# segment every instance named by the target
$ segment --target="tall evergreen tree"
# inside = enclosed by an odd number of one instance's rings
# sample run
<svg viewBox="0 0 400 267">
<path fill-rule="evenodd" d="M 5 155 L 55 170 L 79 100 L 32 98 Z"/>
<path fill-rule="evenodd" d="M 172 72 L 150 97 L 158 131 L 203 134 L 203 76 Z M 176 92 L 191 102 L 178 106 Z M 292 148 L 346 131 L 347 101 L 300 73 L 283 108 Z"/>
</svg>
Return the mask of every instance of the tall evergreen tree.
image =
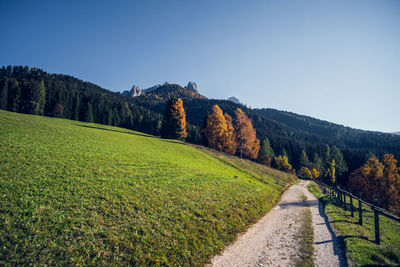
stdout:
<svg viewBox="0 0 400 267">
<path fill-rule="evenodd" d="M 80 109 L 81 113 L 80 118 L 81 121 L 90 122 L 94 122 L 93 117 L 93 110 L 92 105 L 89 99 L 87 97 L 84 102 L 82 108 Z"/>
<path fill-rule="evenodd" d="M 43 80 L 39 81 L 33 81 L 25 82 L 23 87 L 22 94 L 21 111 L 25 113 L 39 115 L 44 115 L 44 110 L 46 98 L 46 89 Z"/>
<path fill-rule="evenodd" d="M 131 111 L 128 105 L 128 103 L 124 103 L 121 107 L 121 120 L 120 124 L 122 127 L 129 128 L 133 128 L 133 116 Z"/>
<path fill-rule="evenodd" d="M 2 78 L 4 79 L 0 79 L 0 109 L 7 109 L 8 93 L 8 79 L 6 78 Z"/>
<path fill-rule="evenodd" d="M 17 80 L 12 78 L 12 79 L 9 80 L 8 86 L 9 90 L 8 93 L 7 110 L 15 112 L 19 111 L 20 102 L 21 94 L 21 89 L 19 84 Z"/>
<path fill-rule="evenodd" d="M 262 163 L 268 165 L 266 166 L 271 166 L 272 160 L 274 158 L 275 154 L 271 146 L 270 145 L 269 139 L 267 137 L 263 140 L 262 144 L 261 149 L 259 153 L 259 161 Z"/>
<path fill-rule="evenodd" d="M 301 167 L 305 167 L 310 168 L 310 164 L 311 165 L 307 154 L 305 150 L 302 150 L 301 154 L 300 155 L 299 163 Z"/>
<path fill-rule="evenodd" d="M 80 98 L 78 94 L 75 94 L 73 98 L 72 110 L 72 114 L 71 119 L 75 120 L 79 120 L 79 114 L 80 102 Z"/>
<path fill-rule="evenodd" d="M 323 156 L 323 166 L 325 171 L 329 169 L 331 164 L 331 150 L 329 146 L 330 145 L 325 145 Z"/>
<path fill-rule="evenodd" d="M 342 153 L 338 147 L 334 146 L 333 146 L 331 150 L 331 160 L 333 159 L 335 162 L 335 167 L 337 176 L 340 176 L 347 171 L 347 165 L 345 161 Z"/>
<path fill-rule="evenodd" d="M 314 168 L 315 168 L 320 171 L 323 170 L 323 162 L 322 160 L 317 153 L 314 153 L 313 160 L 313 164 Z"/>
</svg>

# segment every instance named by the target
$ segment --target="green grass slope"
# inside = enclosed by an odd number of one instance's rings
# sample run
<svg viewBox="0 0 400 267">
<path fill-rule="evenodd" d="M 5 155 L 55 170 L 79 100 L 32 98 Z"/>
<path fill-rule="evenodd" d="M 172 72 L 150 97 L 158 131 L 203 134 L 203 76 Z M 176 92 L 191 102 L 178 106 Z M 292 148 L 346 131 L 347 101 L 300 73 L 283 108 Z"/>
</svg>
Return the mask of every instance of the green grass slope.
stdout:
<svg viewBox="0 0 400 267">
<path fill-rule="evenodd" d="M 374 219 L 374 215 L 372 210 L 365 205 L 362 205 L 363 209 L 363 225 L 359 225 L 358 201 L 353 202 L 356 209 L 352 218 L 349 210 L 345 211 L 342 205 L 339 205 L 335 198 L 322 194 L 318 186 L 314 183 L 310 183 L 309 188 L 312 193 L 326 203 L 325 206 L 326 213 L 330 218 L 333 226 L 338 236 L 344 239 L 346 250 L 346 255 L 350 266 L 400 266 L 400 223 L 387 218 L 383 216 L 379 216 L 380 220 L 381 245 L 375 244 Z M 349 204 L 349 198 L 345 201 Z"/>
<path fill-rule="evenodd" d="M 253 163 L 195 147 L 177 141 L 165 140 L 125 129 L 53 118 L 12 113 L 0 110 L 0 265 L 41 264 L 106 265 L 113 264 L 150 265 L 202 265 L 235 238 L 236 234 L 261 217 L 277 202 L 283 189 L 295 181 L 294 177 Z"/>
</svg>

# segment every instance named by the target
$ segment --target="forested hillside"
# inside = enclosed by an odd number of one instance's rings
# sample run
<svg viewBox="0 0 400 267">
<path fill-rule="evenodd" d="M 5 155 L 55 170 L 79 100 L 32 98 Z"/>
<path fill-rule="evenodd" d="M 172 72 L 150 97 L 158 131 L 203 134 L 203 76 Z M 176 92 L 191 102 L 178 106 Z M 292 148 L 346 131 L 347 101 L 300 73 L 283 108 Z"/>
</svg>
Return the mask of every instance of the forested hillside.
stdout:
<svg viewBox="0 0 400 267">
<path fill-rule="evenodd" d="M 375 132 L 358 130 L 297 114 L 271 109 L 251 109 L 243 105 L 224 100 L 207 99 L 196 91 L 189 90 L 179 85 L 166 83 L 149 92 L 144 92 L 141 96 L 131 97 L 112 92 L 91 83 L 82 81 L 71 76 L 58 74 L 49 74 L 39 69 L 19 66 L 13 67 L 9 66 L 0 68 L 0 108 L 6 110 L 26 113 L 60 117 L 76 120 L 99 123 L 137 130 L 155 135 L 160 135 L 161 123 L 167 100 L 172 96 L 181 97 L 186 114 L 187 126 L 187 136 L 186 141 L 199 144 L 203 143 L 201 129 L 204 124 L 206 116 L 211 112 L 214 105 L 218 105 L 223 111 L 233 117 L 236 110 L 240 108 L 252 121 L 258 137 L 262 143 L 267 137 L 275 155 L 286 154 L 294 168 L 299 170 L 301 166 L 301 154 L 306 155 L 310 162 L 314 162 L 329 157 L 329 150 L 338 151 L 339 155 L 343 154 L 346 166 L 337 178 L 340 183 L 353 171 L 363 164 L 372 155 L 382 158 L 385 153 L 393 153 L 396 158 L 400 158 L 400 136 Z"/>
<path fill-rule="evenodd" d="M 0 109 L 24 113 L 58 117 L 89 122 L 93 122 L 122 127 L 157 135 L 161 124 L 161 115 L 150 110 L 133 104 L 131 100 L 121 95 L 102 88 L 98 86 L 67 75 L 55 74 L 49 74 L 39 69 L 19 66 L 13 67 L 9 66 L 0 68 Z"/>
</svg>

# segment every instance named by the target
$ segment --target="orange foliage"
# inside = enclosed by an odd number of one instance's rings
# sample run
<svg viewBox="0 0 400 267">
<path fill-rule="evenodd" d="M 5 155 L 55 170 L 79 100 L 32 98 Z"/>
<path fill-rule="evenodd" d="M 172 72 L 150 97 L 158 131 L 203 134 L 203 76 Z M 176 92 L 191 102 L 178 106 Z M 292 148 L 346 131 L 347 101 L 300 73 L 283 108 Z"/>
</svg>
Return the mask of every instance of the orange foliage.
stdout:
<svg viewBox="0 0 400 267">
<path fill-rule="evenodd" d="M 234 129 L 232 121 L 233 121 L 231 116 L 229 114 L 225 113 L 224 116 L 226 121 L 227 127 L 226 138 L 224 144 L 224 149 L 223 147 L 224 152 L 231 154 L 235 154 L 238 146 L 235 129 Z"/>
<path fill-rule="evenodd" d="M 400 178 L 399 169 L 397 166 L 397 161 L 392 154 L 384 154 L 384 165 L 375 158 L 371 158 L 362 166 L 351 174 L 349 179 L 348 186 L 351 190 L 357 191 L 362 193 L 364 198 L 372 202 L 376 200 L 380 206 L 386 209 L 392 209 L 400 212 L 400 197 L 398 192 L 400 191 Z"/>
<path fill-rule="evenodd" d="M 400 188 L 400 176 L 399 172 L 400 168 L 397 167 L 397 160 L 395 159 L 393 154 L 384 154 L 384 163 L 385 167 L 383 175 L 385 188 L 384 188 L 386 197 L 384 205 L 391 209 L 395 210 L 400 211 L 400 194 L 399 196 Z"/>
<path fill-rule="evenodd" d="M 169 98 L 167 106 L 164 115 L 160 132 L 163 138 L 178 139 L 183 140 L 187 137 L 186 120 L 186 115 L 183 107 L 183 103 L 181 99 Z"/>
<path fill-rule="evenodd" d="M 223 150 L 224 146 L 226 148 L 225 141 L 227 137 L 228 128 L 227 123 L 222 111 L 218 105 L 213 105 L 213 111 L 207 118 L 205 127 L 202 130 L 202 135 L 206 140 L 207 146 L 219 150 Z"/>
<path fill-rule="evenodd" d="M 241 156 L 243 155 L 247 157 L 255 159 L 258 157 L 258 153 L 260 149 L 260 140 L 256 138 L 256 132 L 253 126 L 251 121 L 242 110 L 238 108 L 235 113 L 236 116 L 235 121 L 235 126 L 237 135 L 238 143 L 238 148 Z"/>
<path fill-rule="evenodd" d="M 181 136 L 184 140 L 187 136 L 187 132 L 186 117 L 185 111 L 183 107 L 183 102 L 179 97 L 178 100 L 172 105 L 172 109 L 175 111 L 173 113 L 179 121 L 180 122 L 180 126 L 182 130 L 181 135 Z"/>
</svg>

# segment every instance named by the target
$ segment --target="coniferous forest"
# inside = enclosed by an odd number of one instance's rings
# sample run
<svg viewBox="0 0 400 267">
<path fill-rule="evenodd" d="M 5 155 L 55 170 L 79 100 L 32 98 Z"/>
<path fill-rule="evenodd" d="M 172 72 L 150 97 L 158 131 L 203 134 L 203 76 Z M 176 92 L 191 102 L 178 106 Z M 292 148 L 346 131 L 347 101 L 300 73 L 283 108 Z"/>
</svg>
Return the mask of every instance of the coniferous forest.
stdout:
<svg viewBox="0 0 400 267">
<path fill-rule="evenodd" d="M 172 95 L 182 99 L 187 121 L 187 134 L 186 141 L 198 144 L 206 144 L 208 140 L 203 140 L 201 130 L 207 122 L 207 116 L 212 113 L 214 105 L 218 105 L 228 117 L 234 118 L 238 108 L 242 110 L 251 120 L 261 144 L 268 143 L 269 148 L 276 157 L 285 155 L 289 164 L 297 170 L 307 166 L 310 170 L 314 168 L 327 172 L 333 159 L 335 161 L 336 181 L 340 184 L 346 184 L 350 173 L 357 169 L 373 156 L 382 159 L 384 154 L 390 153 L 394 154 L 395 158 L 400 158 L 400 136 L 375 132 L 359 130 L 293 113 L 269 109 L 252 109 L 244 105 L 225 100 L 208 99 L 201 95 L 175 84 L 165 84 L 154 92 L 136 97 L 130 97 L 104 89 L 94 84 L 80 80 L 71 76 L 59 74 L 50 74 L 40 69 L 23 66 L 9 66 L 0 68 L 0 109 L 23 113 L 59 117 L 75 120 L 118 126 L 160 136 L 162 127 L 162 119 L 168 100 Z M 265 161 L 265 157 L 261 160 L 262 144 L 259 161 Z"/>
</svg>

